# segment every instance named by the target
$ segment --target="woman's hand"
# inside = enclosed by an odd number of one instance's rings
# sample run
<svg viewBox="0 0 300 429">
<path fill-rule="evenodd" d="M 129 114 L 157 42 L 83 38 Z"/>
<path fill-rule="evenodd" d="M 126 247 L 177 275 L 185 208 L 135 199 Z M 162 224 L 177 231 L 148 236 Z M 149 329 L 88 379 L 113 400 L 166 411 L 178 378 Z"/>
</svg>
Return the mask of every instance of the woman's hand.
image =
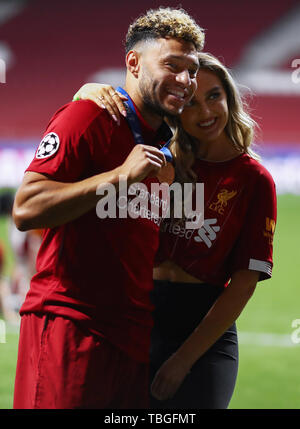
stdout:
<svg viewBox="0 0 300 429">
<path fill-rule="evenodd" d="M 110 85 L 101 84 L 97 83 L 87 83 L 81 87 L 77 93 L 73 96 L 73 101 L 83 99 L 88 99 L 96 103 L 100 107 L 107 110 L 108 112 L 118 124 L 120 120 L 120 113 L 126 118 L 126 110 L 124 106 L 123 101 L 127 101 L 127 97 L 122 94 L 118 92 Z"/>
<path fill-rule="evenodd" d="M 163 401 L 172 398 L 186 377 L 190 370 L 190 366 L 180 357 L 175 353 L 163 364 L 157 372 L 151 386 L 151 392 L 154 397 L 159 400 Z"/>
</svg>

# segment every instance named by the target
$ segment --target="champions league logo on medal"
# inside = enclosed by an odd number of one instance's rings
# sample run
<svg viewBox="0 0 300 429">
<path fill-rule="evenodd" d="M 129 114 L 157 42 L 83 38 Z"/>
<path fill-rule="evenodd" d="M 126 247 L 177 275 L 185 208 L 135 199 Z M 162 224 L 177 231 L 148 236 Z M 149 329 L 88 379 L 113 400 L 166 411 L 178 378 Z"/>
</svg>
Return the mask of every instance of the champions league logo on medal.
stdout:
<svg viewBox="0 0 300 429">
<path fill-rule="evenodd" d="M 60 143 L 58 135 L 56 133 L 50 132 L 52 133 L 49 133 L 44 137 L 40 143 L 36 153 L 36 158 L 39 159 L 46 158 L 51 156 L 55 153 L 57 152 Z"/>
</svg>

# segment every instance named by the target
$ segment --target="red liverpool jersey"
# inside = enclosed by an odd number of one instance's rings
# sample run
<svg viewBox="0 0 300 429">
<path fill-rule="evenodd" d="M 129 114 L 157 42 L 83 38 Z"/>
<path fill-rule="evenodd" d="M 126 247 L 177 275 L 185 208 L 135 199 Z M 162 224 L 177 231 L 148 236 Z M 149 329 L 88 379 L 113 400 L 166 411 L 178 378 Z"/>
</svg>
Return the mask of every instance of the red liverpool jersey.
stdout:
<svg viewBox="0 0 300 429">
<path fill-rule="evenodd" d="M 192 230 L 171 222 L 164 222 L 161 232 L 161 244 L 156 259 L 156 266 L 164 260 L 170 259 L 191 275 L 203 281 L 218 285 L 225 286 L 235 271 L 242 269 L 256 270 L 260 272 L 260 280 L 271 277 L 273 263 L 272 258 L 272 245 L 276 219 L 276 193 L 273 179 L 266 169 L 258 162 L 245 153 L 231 160 L 223 162 L 211 162 L 203 160 L 196 160 L 194 167 L 198 183 L 204 183 L 204 223 L 201 228 Z"/>
<path fill-rule="evenodd" d="M 139 217 L 135 220 L 129 216 L 123 219 L 113 218 L 101 219 L 97 217 L 96 208 L 73 221 L 58 227 L 45 230 L 41 247 L 37 257 L 37 273 L 32 279 L 30 288 L 20 314 L 31 312 L 56 314 L 77 320 L 86 325 L 91 331 L 103 336 L 137 360 L 147 361 L 152 320 L 151 316 L 152 306 L 149 299 L 149 291 L 152 287 L 152 273 L 153 263 L 159 240 L 159 225 L 153 218 Z M 61 108 L 52 118 L 32 162 L 27 170 L 47 175 L 49 179 L 64 182 L 76 182 L 100 173 L 111 170 L 122 164 L 135 145 L 132 133 L 124 117 L 119 126 L 111 119 L 106 111 L 101 109 L 91 101 L 76 101 Z M 152 144 L 156 135 L 137 112 L 141 125 L 145 144 Z M 148 185 L 157 179 L 147 179 L 143 182 Z"/>
</svg>

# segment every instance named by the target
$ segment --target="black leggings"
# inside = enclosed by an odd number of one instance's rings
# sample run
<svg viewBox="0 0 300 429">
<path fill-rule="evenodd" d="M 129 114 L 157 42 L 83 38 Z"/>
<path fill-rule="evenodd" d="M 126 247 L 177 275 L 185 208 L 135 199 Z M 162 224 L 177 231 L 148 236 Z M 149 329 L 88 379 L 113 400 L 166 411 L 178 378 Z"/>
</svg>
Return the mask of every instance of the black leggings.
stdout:
<svg viewBox="0 0 300 429">
<path fill-rule="evenodd" d="M 150 359 L 150 381 L 151 383 L 158 369 L 178 348 L 193 331 L 203 318 L 224 289 L 209 284 L 175 283 L 164 281 L 155 281 L 152 296 L 152 301 L 155 306 L 154 317 L 154 327 L 152 333 Z M 222 336 L 194 365 L 173 398 L 166 401 L 159 401 L 151 396 L 151 409 L 226 409 L 231 399 L 235 385 L 238 367 L 238 345 L 236 327 L 234 323 Z"/>
</svg>

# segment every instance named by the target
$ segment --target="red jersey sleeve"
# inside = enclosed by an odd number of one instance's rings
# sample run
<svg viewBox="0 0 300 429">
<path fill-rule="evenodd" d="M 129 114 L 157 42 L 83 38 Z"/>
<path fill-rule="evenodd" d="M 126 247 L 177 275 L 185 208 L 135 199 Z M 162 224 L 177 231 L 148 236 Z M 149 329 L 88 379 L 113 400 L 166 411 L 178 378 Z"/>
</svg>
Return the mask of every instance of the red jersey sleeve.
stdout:
<svg viewBox="0 0 300 429">
<path fill-rule="evenodd" d="M 233 251 L 233 255 L 231 259 L 231 274 L 240 269 L 248 269 L 261 272 L 259 280 L 263 280 L 271 277 L 273 265 L 273 238 L 277 217 L 277 212 L 276 191 L 274 182 L 271 176 L 266 170 L 262 170 L 253 194 L 252 200 L 243 223 L 243 227 Z"/>
<path fill-rule="evenodd" d="M 46 175 L 55 180 L 65 182 L 72 182 L 88 175 L 87 172 L 91 168 L 93 155 L 95 150 L 103 152 L 103 157 L 108 149 L 108 145 L 110 140 L 111 128 L 107 113 L 101 109 L 93 102 L 86 100 L 82 100 L 67 104 L 57 111 L 51 119 L 49 123 L 42 139 L 37 149 L 33 160 L 26 171 L 32 171 Z"/>
</svg>

